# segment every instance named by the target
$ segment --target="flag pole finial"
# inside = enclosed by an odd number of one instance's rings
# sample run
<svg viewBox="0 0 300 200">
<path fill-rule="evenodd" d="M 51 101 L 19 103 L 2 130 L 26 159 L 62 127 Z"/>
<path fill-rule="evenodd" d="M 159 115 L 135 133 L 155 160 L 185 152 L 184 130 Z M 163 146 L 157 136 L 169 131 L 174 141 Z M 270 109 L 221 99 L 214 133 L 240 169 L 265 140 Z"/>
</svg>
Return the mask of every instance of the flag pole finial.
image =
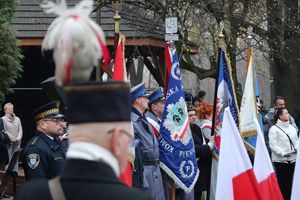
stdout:
<svg viewBox="0 0 300 200">
<path fill-rule="evenodd" d="M 116 0 L 118 1 L 113 1 L 112 4 L 112 10 L 115 11 L 115 14 L 113 18 L 114 18 L 115 24 L 115 33 L 119 33 L 120 31 L 120 25 L 121 15 L 120 17 L 119 12 L 123 11 L 122 10 L 122 5 L 123 1 L 121 0 Z"/>
<path fill-rule="evenodd" d="M 223 33 L 224 27 L 224 23 L 222 20 L 219 24 L 220 28 L 220 31 L 218 35 L 218 44 L 219 48 L 225 49 L 225 37 Z"/>
<path fill-rule="evenodd" d="M 251 46 L 252 40 L 253 36 L 252 38 L 253 31 L 253 27 L 251 26 L 250 25 L 247 29 L 247 45 L 249 49 Z"/>
</svg>

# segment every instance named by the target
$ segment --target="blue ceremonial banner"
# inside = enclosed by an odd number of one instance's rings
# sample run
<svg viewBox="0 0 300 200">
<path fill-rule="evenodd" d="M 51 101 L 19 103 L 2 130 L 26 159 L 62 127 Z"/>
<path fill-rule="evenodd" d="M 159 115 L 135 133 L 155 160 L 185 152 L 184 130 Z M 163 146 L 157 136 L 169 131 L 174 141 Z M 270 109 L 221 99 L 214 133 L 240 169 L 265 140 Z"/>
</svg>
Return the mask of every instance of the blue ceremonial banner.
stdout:
<svg viewBox="0 0 300 200">
<path fill-rule="evenodd" d="M 259 95 L 259 86 L 257 76 L 256 69 L 256 65 L 254 65 L 254 86 L 255 90 L 256 102 L 258 107 L 257 111 L 258 109 L 258 120 L 260 124 L 261 130 L 263 130 L 263 123 L 262 114 L 260 109 L 261 103 Z"/>
<path fill-rule="evenodd" d="M 160 134 L 158 138 L 160 153 L 160 166 L 175 182 L 179 186 L 186 192 L 190 192 L 193 188 L 199 174 L 195 153 L 194 142 L 192 138 L 188 120 L 186 101 L 185 101 L 182 83 L 182 79 L 179 66 L 178 57 L 176 50 L 173 50 L 171 54 L 172 66 L 170 72 L 168 88 L 167 89 L 165 106 L 162 121 L 160 125 Z"/>
<path fill-rule="evenodd" d="M 217 86 L 215 104 L 214 103 L 215 108 L 214 121 L 214 129 L 215 147 L 215 151 L 218 155 L 219 153 L 221 139 L 221 135 L 220 135 L 222 127 L 223 120 L 223 116 L 225 108 L 229 106 L 232 115 L 237 126 L 238 128 L 239 126 L 239 119 L 238 115 L 239 113 L 237 103 L 234 86 L 231 73 L 231 69 L 230 62 L 225 53 L 222 49 L 221 49 L 219 53 L 219 69 Z"/>
</svg>

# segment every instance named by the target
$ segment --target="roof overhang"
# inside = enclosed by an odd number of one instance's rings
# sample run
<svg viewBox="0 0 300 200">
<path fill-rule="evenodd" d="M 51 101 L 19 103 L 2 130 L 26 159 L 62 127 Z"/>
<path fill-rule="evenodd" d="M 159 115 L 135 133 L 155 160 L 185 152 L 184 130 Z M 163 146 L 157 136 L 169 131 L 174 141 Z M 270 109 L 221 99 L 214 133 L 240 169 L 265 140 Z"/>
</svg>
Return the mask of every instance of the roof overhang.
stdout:
<svg viewBox="0 0 300 200">
<path fill-rule="evenodd" d="M 165 41 L 161 40 L 162 39 L 149 38 L 145 37 L 147 38 L 126 38 L 125 46 L 151 46 L 163 48 L 165 47 Z M 41 46 L 42 44 L 43 38 L 17 38 L 20 40 L 21 46 Z M 107 38 L 106 41 L 108 46 L 113 46 L 114 44 L 114 38 Z"/>
</svg>

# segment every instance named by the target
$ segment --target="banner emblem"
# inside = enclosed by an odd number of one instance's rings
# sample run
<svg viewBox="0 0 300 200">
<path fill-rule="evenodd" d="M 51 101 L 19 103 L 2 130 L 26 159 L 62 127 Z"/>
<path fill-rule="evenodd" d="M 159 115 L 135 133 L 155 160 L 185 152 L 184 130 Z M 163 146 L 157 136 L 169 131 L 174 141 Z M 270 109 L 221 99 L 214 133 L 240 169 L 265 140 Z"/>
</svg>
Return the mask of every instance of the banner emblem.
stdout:
<svg viewBox="0 0 300 200">
<path fill-rule="evenodd" d="M 186 131 L 187 133 L 188 120 L 187 113 L 183 111 L 187 110 L 185 100 L 181 97 L 180 97 L 178 102 L 174 104 L 169 104 L 167 107 L 167 113 L 168 113 L 164 122 L 163 121 L 163 125 L 171 134 L 171 140 L 175 142 L 175 141 L 179 141 L 186 145 L 188 144 L 191 138 L 187 136 Z"/>
<path fill-rule="evenodd" d="M 180 166 L 179 170 L 182 177 L 182 178 L 187 179 L 191 178 L 194 174 L 195 167 L 192 161 L 188 160 L 190 161 L 183 161 Z"/>
</svg>

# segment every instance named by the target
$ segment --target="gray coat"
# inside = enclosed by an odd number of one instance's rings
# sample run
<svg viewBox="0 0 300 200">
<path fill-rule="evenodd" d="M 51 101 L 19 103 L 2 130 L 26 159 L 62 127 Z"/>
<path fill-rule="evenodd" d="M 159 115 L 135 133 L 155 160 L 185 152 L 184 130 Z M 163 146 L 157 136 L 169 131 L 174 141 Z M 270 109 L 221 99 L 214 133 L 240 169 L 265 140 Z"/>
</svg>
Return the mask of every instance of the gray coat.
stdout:
<svg viewBox="0 0 300 200">
<path fill-rule="evenodd" d="M 136 111 L 131 113 L 131 119 L 133 123 L 134 132 L 135 134 L 135 138 L 140 140 L 140 144 L 141 148 L 143 164 L 143 189 L 147 190 L 151 193 L 151 197 L 156 200 L 165 200 L 164 194 L 161 174 L 159 166 L 150 164 L 153 160 L 159 159 L 159 148 L 157 139 L 152 131 L 151 127 L 145 117 L 140 114 Z"/>
<path fill-rule="evenodd" d="M 160 123 L 160 121 L 157 116 L 153 113 L 149 111 L 147 111 L 145 115 L 145 116 L 150 118 L 155 121 L 155 122 Z"/>
<path fill-rule="evenodd" d="M 161 169 L 161 171 L 163 183 L 165 198 L 167 200 L 171 199 L 170 193 L 171 189 L 171 179 L 166 173 L 166 172 Z M 159 124 L 160 122 L 159 118 L 153 113 L 149 111 L 145 114 L 145 115 L 153 120 Z"/>
</svg>

